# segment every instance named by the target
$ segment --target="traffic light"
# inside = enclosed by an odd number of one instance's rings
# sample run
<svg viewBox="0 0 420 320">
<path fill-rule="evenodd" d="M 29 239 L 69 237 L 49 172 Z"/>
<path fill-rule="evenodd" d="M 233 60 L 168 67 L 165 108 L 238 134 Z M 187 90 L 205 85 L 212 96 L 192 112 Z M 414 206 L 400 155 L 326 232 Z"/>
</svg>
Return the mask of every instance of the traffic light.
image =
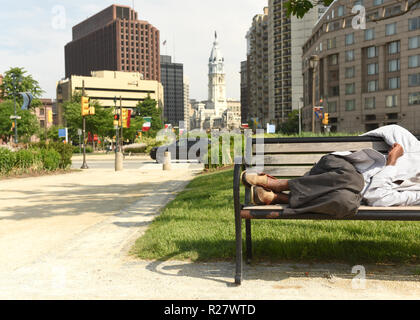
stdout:
<svg viewBox="0 0 420 320">
<path fill-rule="evenodd" d="M 115 114 L 114 117 L 114 127 L 118 127 L 120 118 L 119 114 Z"/>
<path fill-rule="evenodd" d="M 329 123 L 329 113 L 325 113 L 324 117 L 323 122 L 324 125 L 328 125 Z"/>
<path fill-rule="evenodd" d="M 82 97 L 81 100 L 82 117 L 83 116 L 88 116 L 90 113 L 89 98 L 87 97 Z"/>
<path fill-rule="evenodd" d="M 89 115 L 95 115 L 95 106 L 94 108 L 93 106 L 89 108 Z"/>
</svg>

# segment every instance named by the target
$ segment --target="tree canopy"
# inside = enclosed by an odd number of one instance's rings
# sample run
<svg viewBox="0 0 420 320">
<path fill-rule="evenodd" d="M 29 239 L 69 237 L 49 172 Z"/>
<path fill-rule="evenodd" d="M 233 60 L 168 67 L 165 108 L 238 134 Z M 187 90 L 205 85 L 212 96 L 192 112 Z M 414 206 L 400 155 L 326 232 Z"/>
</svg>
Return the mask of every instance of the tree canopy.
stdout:
<svg viewBox="0 0 420 320">
<path fill-rule="evenodd" d="M 106 137 L 111 137 L 115 135 L 113 124 L 113 112 L 112 108 L 104 108 L 96 101 L 91 101 L 91 105 L 95 107 L 95 115 L 89 116 L 86 117 L 86 130 L 103 138 Z M 77 92 L 73 96 L 71 100 L 67 101 L 63 104 L 64 114 L 64 119 L 69 131 L 70 140 L 78 141 L 78 129 L 82 129 L 83 123 L 81 112 L 81 93 Z"/>
<path fill-rule="evenodd" d="M 323 5 L 327 7 L 335 0 L 290 0 L 285 3 L 288 14 L 295 16 L 298 18 L 303 18 L 307 12 L 311 10 L 314 7 L 318 5 Z M 372 18 L 371 21 L 378 21 L 392 18 L 394 17 L 403 15 L 418 7 L 420 4 L 420 0 L 396 0 L 394 1 L 405 5 L 403 9 L 398 13 L 390 16 L 377 18 Z"/>
<path fill-rule="evenodd" d="M 18 122 L 17 128 L 19 140 L 23 139 L 24 141 L 28 141 L 30 137 L 40 132 L 40 127 L 37 118 L 31 111 L 27 110 L 23 110 L 17 109 L 17 115 L 22 118 L 16 121 Z M 0 104 L 0 137 L 6 140 L 14 134 L 13 127 L 13 123 L 15 121 L 10 119 L 10 115 L 14 115 L 14 106 L 13 101 L 7 100 Z"/>
<path fill-rule="evenodd" d="M 4 73 L 3 82 L 0 86 L 0 92 L 1 90 L 0 98 L 4 100 L 13 100 L 14 93 L 26 92 L 30 92 L 35 98 L 31 106 L 33 108 L 41 104 L 42 103 L 38 100 L 41 96 L 44 91 L 40 87 L 38 82 L 22 68 L 14 67 Z M 19 105 L 21 105 L 23 100 L 20 95 L 17 95 L 16 98 Z M 16 80 L 16 90 L 14 89 L 13 82 L 13 76 Z"/>
<path fill-rule="evenodd" d="M 162 117 L 162 112 L 161 108 L 157 107 L 157 101 L 153 99 L 151 99 L 149 95 L 144 101 L 140 101 L 137 105 L 136 111 L 137 115 L 138 115 L 143 118 L 146 117 L 150 117 L 152 118 L 151 129 L 147 135 L 156 136 L 157 132 L 163 128 Z"/>
</svg>

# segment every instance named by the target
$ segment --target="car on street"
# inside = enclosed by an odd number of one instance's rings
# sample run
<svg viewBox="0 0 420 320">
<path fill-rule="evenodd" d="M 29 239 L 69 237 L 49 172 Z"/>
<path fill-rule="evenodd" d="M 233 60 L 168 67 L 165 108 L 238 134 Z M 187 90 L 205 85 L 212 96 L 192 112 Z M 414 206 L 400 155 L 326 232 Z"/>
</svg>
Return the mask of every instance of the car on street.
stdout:
<svg viewBox="0 0 420 320">
<path fill-rule="evenodd" d="M 164 152 L 171 152 L 171 160 L 194 161 L 202 162 L 204 157 L 208 150 L 206 147 L 206 140 L 199 139 L 195 140 L 188 139 L 181 139 L 169 145 L 158 147 L 153 148 L 150 153 L 150 157 L 154 160 L 159 163 L 164 163 Z M 211 143 L 210 139 L 208 139 L 207 143 L 208 149 Z"/>
</svg>

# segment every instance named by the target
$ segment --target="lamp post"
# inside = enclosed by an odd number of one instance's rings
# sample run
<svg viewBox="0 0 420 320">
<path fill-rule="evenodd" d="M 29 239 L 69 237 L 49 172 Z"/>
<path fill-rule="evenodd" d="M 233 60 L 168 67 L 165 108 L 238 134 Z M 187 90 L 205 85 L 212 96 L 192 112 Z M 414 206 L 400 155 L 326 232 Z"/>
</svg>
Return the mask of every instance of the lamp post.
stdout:
<svg viewBox="0 0 420 320">
<path fill-rule="evenodd" d="M 312 55 L 309 60 L 309 65 L 312 70 L 313 79 L 312 80 L 312 91 L 313 89 L 312 96 L 312 132 L 315 133 L 315 114 L 316 94 L 316 76 L 317 70 L 319 63 L 319 56 L 315 55 Z"/>
<path fill-rule="evenodd" d="M 14 101 L 14 130 L 15 134 L 14 141 L 15 139 L 15 144 L 18 144 L 18 140 L 17 123 L 17 114 L 16 101 L 17 87 L 17 83 L 15 82 L 19 82 L 21 81 L 21 77 L 16 75 L 17 74 L 12 74 L 13 93 Z"/>
</svg>

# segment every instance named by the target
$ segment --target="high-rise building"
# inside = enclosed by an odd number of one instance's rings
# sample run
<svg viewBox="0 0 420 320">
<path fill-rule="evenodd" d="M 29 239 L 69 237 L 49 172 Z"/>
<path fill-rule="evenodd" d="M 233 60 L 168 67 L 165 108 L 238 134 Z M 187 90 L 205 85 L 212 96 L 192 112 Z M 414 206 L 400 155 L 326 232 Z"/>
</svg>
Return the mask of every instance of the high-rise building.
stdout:
<svg viewBox="0 0 420 320">
<path fill-rule="evenodd" d="M 146 21 L 138 20 L 138 14 L 130 7 L 118 5 L 111 6 L 73 27 L 73 40 L 65 46 L 65 73 L 67 78 L 73 75 L 88 76 L 94 71 L 102 70 L 136 72 L 142 73 L 145 80 L 155 80 L 160 81 L 160 37 L 159 30 Z"/>
<path fill-rule="evenodd" d="M 284 121 L 288 119 L 288 114 L 294 109 L 298 109 L 303 95 L 302 60 L 302 48 L 306 41 L 312 35 L 312 30 L 320 16 L 325 9 L 323 6 L 317 6 L 308 12 L 302 20 L 295 17 L 288 17 L 285 6 L 286 0 L 269 0 L 268 40 L 269 85 L 269 99 L 268 122 L 279 125 Z"/>
<path fill-rule="evenodd" d="M 171 56 L 166 56 L 161 56 L 161 79 L 164 90 L 165 105 L 164 116 L 165 122 L 174 126 L 179 126 L 179 122 L 184 121 L 184 71 L 183 64 L 172 62 Z"/>
<path fill-rule="evenodd" d="M 365 132 L 387 124 L 399 124 L 416 134 L 420 133 L 420 5 L 411 9 L 409 13 L 401 15 L 405 4 L 397 0 L 385 1 L 370 0 L 363 2 L 368 16 L 365 29 L 355 28 L 352 22 L 355 15 L 347 5 L 348 0 L 336 0 L 327 10 L 316 25 L 310 38 L 303 47 L 304 97 L 303 121 L 304 129 L 310 131 L 312 126 L 313 85 L 315 85 L 315 103 L 324 107 L 325 112 L 329 113 L 329 118 L 332 131 L 351 132 Z M 310 63 L 312 55 L 320 59 L 316 67 Z M 320 132 L 322 124 L 316 119 L 315 130 Z M 380 17 L 385 18 L 373 22 L 371 17 Z M 315 72 L 315 83 L 312 81 Z"/>
<path fill-rule="evenodd" d="M 248 123 L 249 119 L 249 86 L 248 79 L 249 81 L 248 72 L 248 61 L 246 60 L 241 62 L 241 84 L 240 82 L 241 90 L 241 122 L 244 123 Z"/>
<path fill-rule="evenodd" d="M 254 120 L 256 125 L 259 127 L 264 127 L 264 124 L 270 121 L 268 112 L 269 110 L 269 93 L 268 72 L 269 68 L 268 57 L 268 7 L 264 7 L 264 13 L 255 15 L 253 19 L 252 25 L 247 34 L 247 58 L 249 67 L 247 71 L 247 75 L 249 84 L 248 88 L 249 92 L 248 109 L 248 120 Z"/>
<path fill-rule="evenodd" d="M 188 77 L 186 76 L 184 76 L 184 129 L 190 130 L 190 116 L 191 112 L 190 93 L 190 82 Z"/>
</svg>

